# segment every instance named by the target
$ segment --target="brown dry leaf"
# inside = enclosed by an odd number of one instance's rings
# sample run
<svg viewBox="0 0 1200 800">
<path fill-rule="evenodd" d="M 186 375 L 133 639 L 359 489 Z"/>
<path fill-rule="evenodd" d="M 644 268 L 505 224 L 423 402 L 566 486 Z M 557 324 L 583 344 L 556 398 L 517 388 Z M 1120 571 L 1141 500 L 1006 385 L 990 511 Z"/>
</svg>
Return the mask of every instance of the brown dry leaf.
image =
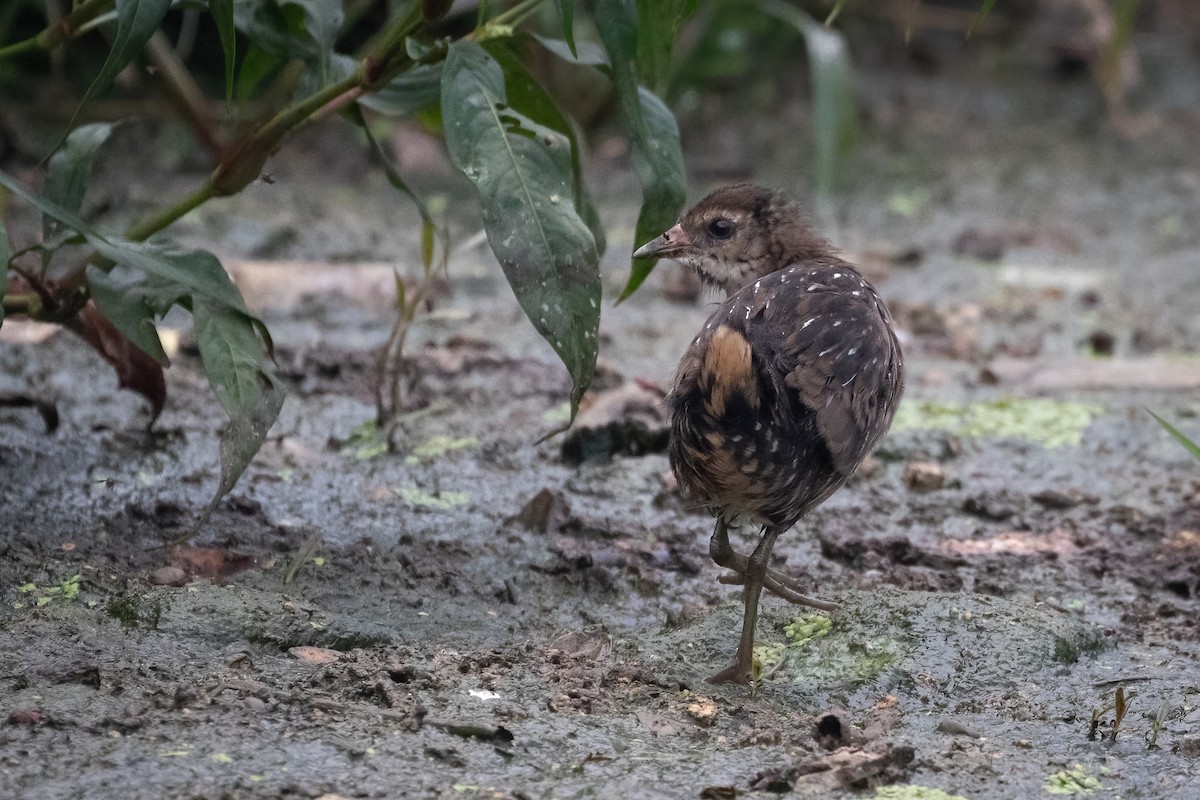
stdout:
<svg viewBox="0 0 1200 800">
<path fill-rule="evenodd" d="M 288 653 L 294 657 L 307 663 L 318 665 L 333 663 L 339 660 L 342 654 L 338 651 L 326 648 L 311 646 L 296 646 L 288 649 Z"/>
<path fill-rule="evenodd" d="M 1078 551 L 1073 535 L 1065 529 L 1058 528 L 1044 534 L 1019 531 L 1007 531 L 982 539 L 952 539 L 944 541 L 941 546 L 943 551 L 960 556 L 1008 554 L 1018 555 L 1043 554 L 1054 554 L 1066 556 Z"/>
<path fill-rule="evenodd" d="M 63 324 L 86 341 L 116 370 L 121 388 L 128 388 L 140 394 L 150 402 L 153 418 L 157 418 L 165 403 L 166 390 L 162 367 L 152 358 L 136 346 L 107 320 L 90 300 L 75 317 Z"/>
<path fill-rule="evenodd" d="M 232 552 L 218 548 L 179 546 L 172 551 L 171 564 L 183 570 L 189 575 L 211 578 L 228 576 L 250 568 L 255 563 L 252 556 Z"/>
</svg>

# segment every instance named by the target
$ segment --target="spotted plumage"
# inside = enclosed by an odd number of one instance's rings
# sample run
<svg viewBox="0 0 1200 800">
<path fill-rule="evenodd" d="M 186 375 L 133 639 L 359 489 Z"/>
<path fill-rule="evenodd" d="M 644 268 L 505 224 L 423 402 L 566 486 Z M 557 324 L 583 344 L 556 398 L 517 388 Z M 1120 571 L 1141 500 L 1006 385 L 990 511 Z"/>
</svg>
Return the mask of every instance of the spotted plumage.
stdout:
<svg viewBox="0 0 1200 800">
<path fill-rule="evenodd" d="M 903 362 L 887 309 L 869 283 L 805 224 L 797 208 L 781 195 L 746 183 L 715 191 L 686 213 L 675 226 L 637 251 L 638 256 L 668 256 L 696 270 L 703 282 L 725 290 L 729 297 L 714 310 L 682 358 L 667 400 L 671 415 L 670 462 L 684 492 L 718 517 L 709 551 L 717 563 L 735 571 L 734 582 L 744 582 L 746 613 L 735 663 L 709 680 L 743 682 L 750 680 L 754 626 L 762 587 L 791 601 L 828 609 L 830 605 L 804 596 L 795 581 L 766 566 L 775 538 L 837 490 L 887 431 L 903 389 Z M 728 523 L 739 518 L 764 526 L 759 545 L 750 557 L 735 552 L 728 541 Z"/>
</svg>

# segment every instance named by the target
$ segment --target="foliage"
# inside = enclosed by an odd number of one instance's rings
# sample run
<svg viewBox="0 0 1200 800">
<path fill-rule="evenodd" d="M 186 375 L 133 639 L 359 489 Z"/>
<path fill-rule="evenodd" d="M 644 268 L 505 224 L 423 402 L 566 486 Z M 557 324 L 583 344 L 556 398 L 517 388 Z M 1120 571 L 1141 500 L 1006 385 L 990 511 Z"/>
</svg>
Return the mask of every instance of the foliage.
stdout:
<svg viewBox="0 0 1200 800">
<path fill-rule="evenodd" d="M 1200 445 L 1188 437 L 1169 422 L 1152 411 L 1147 412 L 1182 446 L 1196 459 L 1200 461 Z"/>
<path fill-rule="evenodd" d="M 118 234 L 80 216 L 94 163 L 115 127 L 107 122 L 70 127 L 49 160 L 40 194 L 0 171 L 0 184 L 42 214 L 41 240 L 14 245 L 0 227 L 0 314 L 56 322 L 78 333 L 115 367 L 122 384 L 146 396 L 156 417 L 166 399 L 163 369 L 169 363 L 154 323 L 176 306 L 191 313 L 201 360 L 213 391 L 230 419 L 221 442 L 221 480 L 203 520 L 240 476 L 278 415 L 286 393 L 272 366 L 272 342 L 264 325 L 250 311 L 214 254 L 181 248 L 159 233 L 190 210 L 214 198 L 237 193 L 259 177 L 272 150 L 297 126 L 339 112 L 359 129 L 392 185 L 417 208 L 423 231 L 422 259 L 427 280 L 445 254 L 447 244 L 424 203 L 412 192 L 371 134 L 364 111 L 389 116 L 425 115 L 440 120 L 451 158 L 477 188 L 489 242 L 529 320 L 560 356 L 572 379 L 571 419 L 596 367 L 600 302 L 599 258 L 605 242 L 583 180 L 577 128 L 525 67 L 524 54 L 536 46 L 605 74 L 612 82 L 634 150 L 634 161 L 643 189 L 638 238 L 650 238 L 672 223 L 684 200 L 682 157 L 674 117 L 645 84 L 662 85 L 677 28 L 694 3 L 603 0 L 590 4 L 603 47 L 576 38 L 576 5 L 570 0 L 480 3 L 471 20 L 446 16 L 452 3 L 433 0 L 356 4 L 308 0 L 210 0 L 173 9 L 172 0 L 83 0 L 32 38 L 0 45 L 0 60 L 72 46 L 98 27 L 108 34 L 106 57 L 84 94 L 83 103 L 104 95 L 119 72 L 131 66 L 155 68 L 174 100 L 184 102 L 197 139 L 212 152 L 214 165 L 207 179 L 190 193 Z M 171 13 L 207 14 L 210 49 L 221 53 L 229 129 L 202 122 L 220 115 L 203 112 L 210 100 L 160 32 Z M 398 354 L 422 290 L 407 295 L 398 278 L 400 321 L 384 356 Z M 348 32 L 368 8 L 387 18 L 370 41 L 356 46 Z"/>
</svg>

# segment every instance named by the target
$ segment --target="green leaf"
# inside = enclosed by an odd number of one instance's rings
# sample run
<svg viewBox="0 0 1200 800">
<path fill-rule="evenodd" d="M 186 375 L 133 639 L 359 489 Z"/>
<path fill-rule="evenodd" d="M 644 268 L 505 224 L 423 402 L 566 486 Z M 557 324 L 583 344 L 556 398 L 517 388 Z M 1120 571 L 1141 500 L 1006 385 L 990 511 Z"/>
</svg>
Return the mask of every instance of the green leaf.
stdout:
<svg viewBox="0 0 1200 800">
<path fill-rule="evenodd" d="M 143 49 L 151 36 L 161 23 L 171 4 L 171 0 L 116 0 L 117 29 L 106 59 L 99 73 L 86 92 L 83 104 L 105 91 L 119 72 L 133 60 Z"/>
<path fill-rule="evenodd" d="M 109 137 L 115 125 L 111 123 L 94 123 L 82 126 L 70 132 L 63 144 L 50 158 L 47 175 L 42 191 L 44 197 L 69 212 L 79 213 L 90 180 L 94 158 L 99 148 Z M 62 223 L 50 214 L 43 214 L 43 241 L 49 241 L 60 233 L 63 227 Z"/>
<path fill-rule="evenodd" d="M 1148 413 L 1174 438 L 1196 459 L 1200 461 L 1200 446 L 1164 419 L 1154 412 L 1147 409 Z"/>
<path fill-rule="evenodd" d="M 572 418 L 594 373 L 598 341 L 600 280 L 595 240 L 573 205 L 570 141 L 559 132 L 538 123 L 510 106 L 500 65 L 476 43 L 460 41 L 450 45 L 444 67 L 442 102 L 446 141 L 452 160 L 478 188 L 488 240 L 521 306 L 539 333 L 551 344 L 567 368 L 574 384 L 571 394 Z"/>
<path fill-rule="evenodd" d="M 637 52 L 640 82 L 658 92 L 664 91 L 670 70 L 671 52 L 680 18 L 679 3 L 674 0 L 637 0 L 638 30 Z"/>
<path fill-rule="evenodd" d="M 96 306 L 108 316 L 108 311 L 117 308 L 116 318 L 107 317 L 118 330 L 151 356 L 157 355 L 144 328 L 150 313 L 160 314 L 177 302 L 187 305 L 192 311 L 196 336 L 205 372 L 219 401 L 231 418 L 220 444 L 221 477 L 216 494 L 196 526 L 196 530 L 210 516 L 220 498 L 232 488 L 259 447 L 278 414 L 285 396 L 282 384 L 263 363 L 273 346 L 263 323 L 249 314 L 240 294 L 215 256 L 205 251 L 180 249 L 169 243 L 136 243 L 96 230 L 74 214 L 30 192 L 1 170 L 0 183 L 67 227 L 80 233 L 97 253 L 120 265 L 145 273 L 144 281 L 131 279 L 114 267 L 115 276 L 100 277 L 102 270 L 89 270 L 89 285 L 100 287 Z"/>
<path fill-rule="evenodd" d="M 130 270 L 115 269 L 109 274 L 92 266 L 87 269 L 86 277 L 90 295 L 102 314 L 135 345 L 163 367 L 169 366 L 169 360 L 163 348 L 154 323 L 155 311 L 140 290 L 139 284 L 146 277 Z"/>
<path fill-rule="evenodd" d="M 441 97 L 442 63 L 416 65 L 398 76 L 379 89 L 359 99 L 359 104 L 386 116 L 407 117 L 436 105 Z"/>
<path fill-rule="evenodd" d="M 245 101 L 251 97 L 255 89 L 263 80 L 283 63 L 283 59 L 262 47 L 252 39 L 237 74 L 235 90 L 236 100 Z"/>
<path fill-rule="evenodd" d="M 192 309 L 195 334 L 206 374 L 217 398 L 231 418 L 221 438 L 219 448 L 221 476 L 216 493 L 192 530 L 197 531 L 211 515 L 221 498 L 231 490 L 263 443 L 270 428 L 277 419 L 286 394 L 283 384 L 264 364 L 264 349 L 269 344 L 260 338 L 261 331 L 252 318 L 229 307 L 202 299 L 194 299 Z"/>
<path fill-rule="evenodd" d="M 626 125 L 633 143 L 633 162 L 642 187 L 643 198 L 635 231 L 635 247 L 662 233 L 675 222 L 685 200 L 686 182 L 677 125 L 672 114 L 658 98 L 638 85 L 637 61 L 638 53 L 638 18 L 635 0 L 600 0 L 595 10 L 595 21 L 612 66 L 613 77 Z M 653 260 L 640 263 L 632 262 L 630 278 L 618 301 L 625 299 L 638 287 L 653 267 Z"/>
<path fill-rule="evenodd" d="M 216 26 L 224 57 L 224 67 L 226 94 L 226 102 L 231 103 L 233 99 L 235 72 L 236 46 L 236 31 L 234 21 L 234 0 L 209 0 L 209 10 Z"/>
<path fill-rule="evenodd" d="M 639 94 L 646 147 L 634 147 L 633 163 L 643 187 L 643 203 L 635 229 L 635 246 L 639 246 L 662 233 L 674 224 L 685 199 L 685 180 L 677 123 L 672 113 L 657 96 L 642 87 Z M 626 299 L 640 286 L 655 265 L 656 260 L 640 259 L 632 262 L 630 277 L 617 302 Z"/>
<path fill-rule="evenodd" d="M 578 133 L 569 119 L 560 109 L 549 94 L 530 74 L 507 40 L 494 40 L 484 47 L 500 65 L 503 72 L 510 106 L 517 109 L 537 123 L 553 129 L 567 138 L 571 149 L 571 171 L 574 202 L 577 212 L 591 231 L 596 244 L 597 253 L 602 255 L 606 247 L 605 234 L 595 205 L 587 191 L 583 181 L 582 156 Z"/>
<path fill-rule="evenodd" d="M 795 28 L 804 36 L 812 79 L 813 101 L 813 132 L 816 155 L 816 187 L 819 194 L 828 196 L 832 194 L 844 170 L 844 159 L 852 148 L 857 137 L 858 112 L 855 80 L 847 43 L 839 32 L 823 26 L 801 10 L 780 0 L 764 0 L 761 7 L 767 13 Z"/>
<path fill-rule="evenodd" d="M 559 15 L 562 32 L 566 45 L 573 58 L 578 56 L 574 32 L 573 14 L 574 8 L 574 0 L 556 0 L 555 4 Z"/>
<path fill-rule="evenodd" d="M 319 55 L 321 48 L 307 27 L 305 11 L 302 7 L 272 0 L 256 0 L 252 2 L 234 2 L 234 26 L 250 41 L 252 50 L 257 48 L 281 60 L 295 58 L 308 61 Z M 242 71 L 247 67 L 243 62 Z"/>
<path fill-rule="evenodd" d="M 207 251 L 180 249 L 171 243 L 155 242 L 131 242 L 115 234 L 101 232 L 76 215 L 44 197 L 35 195 L 4 172 L 0 170 L 0 185 L 4 186 L 65 226 L 79 233 L 97 253 L 117 264 L 122 264 L 165 280 L 163 286 L 178 293 L 174 297 L 184 294 L 205 298 L 249 316 L 241 295 L 216 257 Z"/>
<path fill-rule="evenodd" d="M 606 52 L 598 45 L 589 41 L 581 41 L 572 46 L 568 42 L 535 34 L 531 34 L 533 38 L 554 55 L 567 62 L 579 65 L 608 68 L 610 64 Z"/>
</svg>

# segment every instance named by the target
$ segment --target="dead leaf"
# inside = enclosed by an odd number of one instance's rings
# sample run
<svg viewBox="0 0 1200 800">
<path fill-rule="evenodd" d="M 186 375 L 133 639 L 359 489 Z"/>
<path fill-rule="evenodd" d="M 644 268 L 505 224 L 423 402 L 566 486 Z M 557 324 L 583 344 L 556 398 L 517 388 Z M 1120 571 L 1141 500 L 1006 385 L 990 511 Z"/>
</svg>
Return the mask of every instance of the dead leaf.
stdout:
<svg viewBox="0 0 1200 800">
<path fill-rule="evenodd" d="M 166 391 L 162 367 L 152 358 L 136 346 L 107 320 L 90 300 L 76 315 L 63 324 L 86 341 L 116 370 L 121 388 L 128 388 L 140 394 L 151 403 L 152 419 L 157 419 L 165 403 Z"/>
<path fill-rule="evenodd" d="M 211 578 L 226 577 L 254 566 L 253 556 L 236 553 L 218 548 L 179 546 L 172 551 L 171 564 L 185 571 L 189 575 Z"/>
<path fill-rule="evenodd" d="M 339 660 L 342 654 L 338 651 L 326 648 L 311 646 L 296 646 L 288 649 L 288 653 L 294 657 L 309 664 L 320 665 L 333 663 Z"/>
</svg>

